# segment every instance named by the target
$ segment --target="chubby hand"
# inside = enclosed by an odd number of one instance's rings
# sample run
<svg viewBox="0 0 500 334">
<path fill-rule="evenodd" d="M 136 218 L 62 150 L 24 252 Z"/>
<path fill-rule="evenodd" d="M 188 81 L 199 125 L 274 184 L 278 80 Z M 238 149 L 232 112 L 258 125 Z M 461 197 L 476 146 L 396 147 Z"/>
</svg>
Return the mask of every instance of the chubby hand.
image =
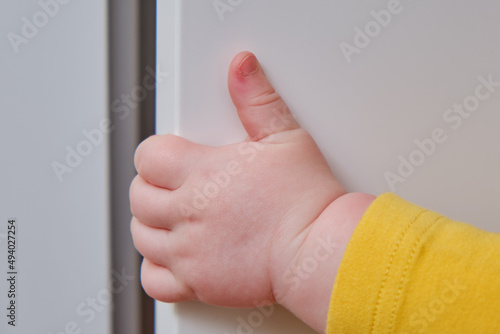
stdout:
<svg viewBox="0 0 500 334">
<path fill-rule="evenodd" d="M 135 157 L 135 164 L 138 174 L 131 186 L 130 195 L 133 218 L 131 226 L 135 246 L 144 257 L 141 278 L 144 289 L 153 298 L 167 302 L 197 300 L 221 306 L 248 307 L 285 300 L 290 287 L 283 283 L 284 275 L 296 269 L 301 257 L 312 252 L 315 243 L 307 241 L 311 236 L 322 234 L 334 220 L 322 219 L 323 223 L 317 223 L 322 213 L 346 192 L 336 180 L 313 139 L 295 120 L 284 102 L 268 81 L 255 56 L 249 52 L 242 52 L 235 57 L 230 65 L 228 79 L 229 92 L 248 137 L 244 142 L 218 147 L 203 146 L 173 135 L 159 135 L 150 137 L 138 147 Z M 328 281 L 331 290 L 334 278 L 329 276 Z"/>
</svg>

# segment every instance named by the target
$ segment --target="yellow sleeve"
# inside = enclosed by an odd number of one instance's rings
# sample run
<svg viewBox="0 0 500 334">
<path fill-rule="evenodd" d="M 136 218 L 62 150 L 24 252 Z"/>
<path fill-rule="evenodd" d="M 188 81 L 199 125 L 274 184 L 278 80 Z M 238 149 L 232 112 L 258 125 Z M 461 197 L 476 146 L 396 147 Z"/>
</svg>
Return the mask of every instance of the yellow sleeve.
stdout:
<svg viewBox="0 0 500 334">
<path fill-rule="evenodd" d="M 378 197 L 368 209 L 356 229 L 347 247 L 334 284 L 328 318 L 327 333 L 395 333 L 402 334 L 425 333 L 500 333 L 500 234 L 489 233 L 463 223 L 453 221 L 436 213 L 422 208 L 405 201 L 394 194 L 387 193 Z"/>
</svg>

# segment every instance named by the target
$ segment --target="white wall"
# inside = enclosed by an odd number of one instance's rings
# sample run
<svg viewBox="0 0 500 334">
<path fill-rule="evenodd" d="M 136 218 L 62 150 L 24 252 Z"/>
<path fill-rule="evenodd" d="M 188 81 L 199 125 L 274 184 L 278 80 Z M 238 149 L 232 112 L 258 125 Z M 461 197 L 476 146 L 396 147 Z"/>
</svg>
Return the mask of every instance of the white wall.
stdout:
<svg viewBox="0 0 500 334">
<path fill-rule="evenodd" d="M 49 333 L 74 332 L 72 322 L 84 333 L 108 333 L 111 322 L 109 307 L 105 307 L 109 277 L 111 277 L 109 255 L 108 150 L 107 135 L 101 140 L 97 134 L 90 148 L 81 143 L 87 140 L 82 131 L 94 131 L 107 116 L 108 101 L 107 80 L 107 2 L 98 0 L 76 1 L 4 1 L 0 6 L 0 77 L 0 233 L 6 233 L 7 218 L 14 217 L 18 219 L 18 272 L 17 325 L 15 329 L 6 324 L 7 287 L 5 278 L 6 264 L 6 240 L 0 240 L 0 320 L 0 333 Z M 66 165 L 67 148 L 92 151 L 79 162 L 75 160 L 71 171 L 58 178 L 52 167 L 54 161 Z M 25 38 L 17 51 L 8 40 L 10 32 Z M 39 26 L 36 32 L 23 27 L 25 19 L 33 23 L 33 17 Z M 42 8 L 40 3 L 50 3 L 58 5 Z M 96 299 L 94 307 L 87 305 L 89 299 Z M 116 289 L 120 283 L 114 283 Z"/>
<path fill-rule="evenodd" d="M 368 41 L 357 40 L 357 53 L 347 58 L 341 50 L 342 42 L 356 46 L 356 27 L 374 26 L 375 19 L 371 11 L 381 12 L 396 1 L 331 1 L 327 0 L 307 1 L 245 1 L 163 0 L 158 2 L 158 63 L 173 74 L 158 91 L 158 132 L 175 132 L 196 142 L 218 145 L 242 140 L 245 136 L 227 92 L 227 69 L 232 58 L 238 51 L 247 50 L 255 52 L 272 82 L 305 128 L 315 137 L 336 174 L 349 190 L 375 193 L 392 191 L 413 202 L 491 231 L 500 232 L 496 211 L 500 194 L 500 112 L 500 91 L 498 87 L 465 119 L 447 111 L 456 104 L 472 101 L 481 77 L 500 82 L 500 22 L 498 18 L 500 3 L 491 0 L 469 1 L 444 0 L 439 2 L 401 0 L 390 21 Z M 184 303 L 174 307 L 158 304 L 158 333 L 195 334 L 238 333 L 238 317 L 245 319 L 255 310 L 242 311 L 221 309 L 193 303 Z M 417 158 L 419 148 L 415 142 L 429 138 L 435 129 L 441 129 L 447 140 L 437 144 L 432 153 L 424 156 L 422 163 L 399 176 L 401 181 L 391 187 L 386 178 L 388 172 L 398 175 L 399 159 Z M 253 333 L 310 333 L 283 310 L 278 310 L 260 326 L 252 328 Z M 228 10 L 219 16 L 213 4 L 224 4 Z"/>
</svg>

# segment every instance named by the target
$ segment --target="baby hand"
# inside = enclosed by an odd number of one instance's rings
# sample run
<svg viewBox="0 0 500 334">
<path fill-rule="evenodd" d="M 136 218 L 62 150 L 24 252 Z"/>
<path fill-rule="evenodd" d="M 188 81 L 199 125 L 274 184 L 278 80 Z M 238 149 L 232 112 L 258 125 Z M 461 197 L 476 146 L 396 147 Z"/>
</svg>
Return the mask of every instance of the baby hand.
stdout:
<svg viewBox="0 0 500 334">
<path fill-rule="evenodd" d="M 301 258 L 312 252 L 314 245 L 310 238 L 328 234 L 329 227 L 336 220 L 321 218 L 322 213 L 346 192 L 336 180 L 323 156 L 312 138 L 295 120 L 284 102 L 268 81 L 255 56 L 248 52 L 242 52 L 233 59 L 228 74 L 229 91 L 241 121 L 248 134 L 248 139 L 243 142 L 219 147 L 203 146 L 173 135 L 152 136 L 143 142 L 136 151 L 135 164 L 138 174 L 131 186 L 130 195 L 133 217 L 131 225 L 135 246 L 144 257 L 141 274 L 143 287 L 150 296 L 161 301 L 170 302 L 197 300 L 221 306 L 250 307 L 285 300 L 290 289 L 282 277 L 296 269 Z M 326 279 L 330 291 L 333 284 L 334 274 Z M 334 214 L 334 209 L 329 209 L 329 218 Z"/>
</svg>

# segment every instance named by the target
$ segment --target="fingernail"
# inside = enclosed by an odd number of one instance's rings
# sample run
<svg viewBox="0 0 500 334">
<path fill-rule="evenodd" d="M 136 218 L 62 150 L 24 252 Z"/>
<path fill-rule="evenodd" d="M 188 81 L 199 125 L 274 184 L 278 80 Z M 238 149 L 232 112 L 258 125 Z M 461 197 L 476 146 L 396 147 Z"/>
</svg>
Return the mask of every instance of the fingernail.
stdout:
<svg viewBox="0 0 500 334">
<path fill-rule="evenodd" d="M 242 75 L 247 76 L 254 73 L 258 70 L 258 62 L 256 58 L 253 54 L 249 54 L 242 60 L 238 67 L 238 72 Z"/>
</svg>

